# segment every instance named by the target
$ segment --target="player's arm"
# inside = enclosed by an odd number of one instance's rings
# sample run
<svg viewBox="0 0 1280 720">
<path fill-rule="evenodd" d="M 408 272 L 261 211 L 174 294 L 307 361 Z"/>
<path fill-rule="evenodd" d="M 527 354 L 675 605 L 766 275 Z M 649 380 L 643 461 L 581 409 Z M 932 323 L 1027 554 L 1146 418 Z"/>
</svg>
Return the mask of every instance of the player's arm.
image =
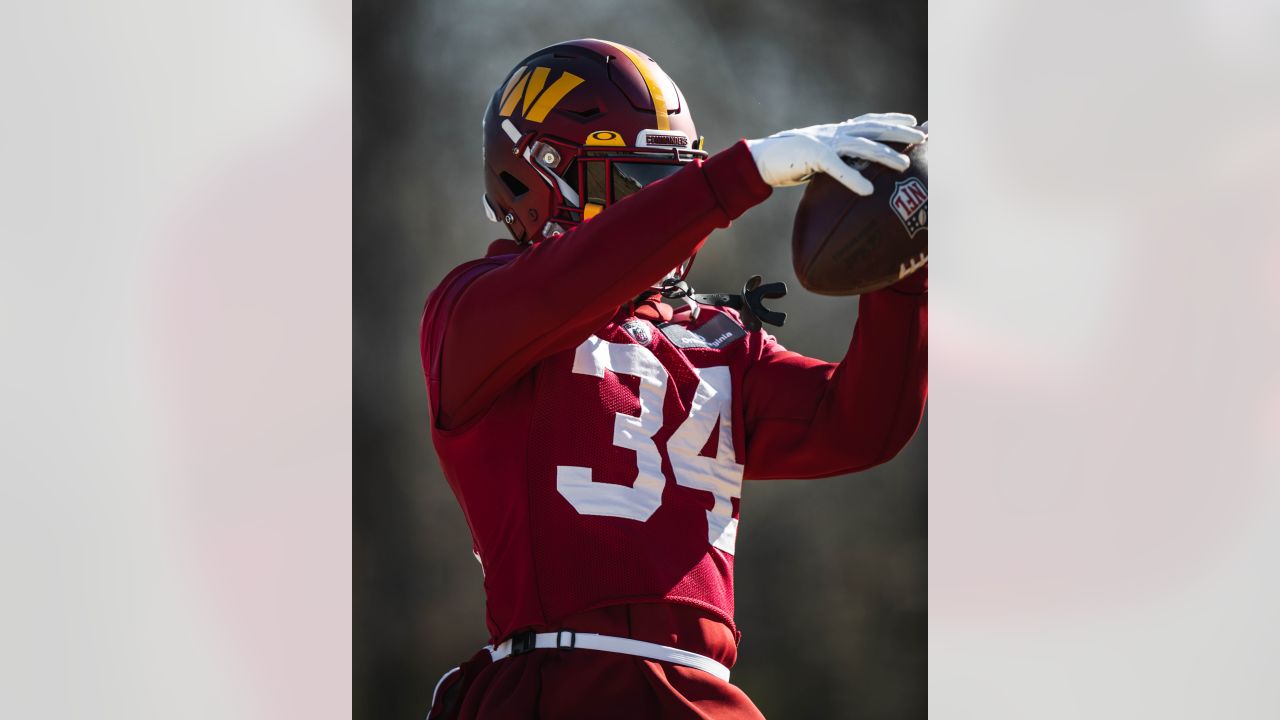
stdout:
<svg viewBox="0 0 1280 720">
<path fill-rule="evenodd" d="M 462 293 L 448 319 L 441 352 L 441 391 L 437 421 L 443 428 L 457 427 L 482 413 L 497 396 L 544 357 L 575 346 L 611 318 L 616 311 L 693 254 L 707 236 L 768 197 L 772 189 L 761 180 L 750 151 L 740 142 L 703 162 L 695 162 L 675 174 L 611 205 L 607 211 L 563 236 L 537 243 L 508 263 L 476 278 Z"/>
<path fill-rule="evenodd" d="M 923 415 L 927 394 L 927 267 L 899 283 L 860 297 L 859 315 L 847 353 L 840 363 L 823 362 L 784 350 L 768 337 L 745 377 L 746 458 L 744 477 L 750 479 L 805 478 L 823 477 L 863 470 L 893 458 L 913 436 Z"/>
<path fill-rule="evenodd" d="M 456 427 L 479 415 L 494 399 L 542 358 L 580 343 L 625 304 L 694 253 L 706 236 L 768 197 L 772 186 L 799 185 L 817 172 L 826 172 L 858 194 L 870 193 L 870 183 L 840 158 L 861 158 L 902 170 L 909 160 L 882 142 L 917 142 L 924 138 L 910 115 L 868 114 L 850 121 L 789 131 L 758 140 L 738 143 L 703 163 L 699 162 L 616 203 L 588 223 L 559 238 L 538 243 L 507 264 L 475 279 L 458 301 L 444 334 L 440 372 L 442 379 L 436 422 L 445 428 Z"/>
</svg>

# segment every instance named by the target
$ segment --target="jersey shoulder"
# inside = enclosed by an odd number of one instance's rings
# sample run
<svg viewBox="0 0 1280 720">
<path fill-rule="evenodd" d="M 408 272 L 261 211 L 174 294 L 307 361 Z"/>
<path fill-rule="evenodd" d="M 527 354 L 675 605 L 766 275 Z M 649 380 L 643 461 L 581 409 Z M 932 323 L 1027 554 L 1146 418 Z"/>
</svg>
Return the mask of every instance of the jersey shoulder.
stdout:
<svg viewBox="0 0 1280 720">
<path fill-rule="evenodd" d="M 487 272 L 502 266 L 512 261 L 517 255 L 497 255 L 480 258 L 462 263 L 448 272 L 428 295 L 426 303 L 427 307 L 438 305 L 448 296 L 456 296 L 474 279 Z"/>
<path fill-rule="evenodd" d="M 440 346 L 448 318 L 456 301 L 474 280 L 484 274 L 509 263 L 515 255 L 495 255 L 469 261 L 453 268 L 428 295 L 419 324 L 422 357 L 425 369 L 430 373 L 432 362 L 430 357 L 435 349 Z"/>
</svg>

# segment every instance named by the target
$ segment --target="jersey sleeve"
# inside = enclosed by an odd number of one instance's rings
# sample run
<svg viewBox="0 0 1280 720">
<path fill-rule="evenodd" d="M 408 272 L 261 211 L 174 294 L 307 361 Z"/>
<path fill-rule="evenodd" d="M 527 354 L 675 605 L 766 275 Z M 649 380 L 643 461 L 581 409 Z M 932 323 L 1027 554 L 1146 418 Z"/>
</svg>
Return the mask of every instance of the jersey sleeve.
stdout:
<svg viewBox="0 0 1280 720">
<path fill-rule="evenodd" d="M 762 181 L 744 142 L 740 142 L 704 162 L 696 161 L 669 177 L 619 201 L 597 217 L 562 236 L 537 243 L 513 259 L 471 279 L 448 314 L 440 348 L 428 349 L 440 353 L 440 394 L 435 421 L 442 430 L 458 427 L 479 416 L 503 391 L 545 357 L 578 344 L 612 317 L 617 310 L 694 253 L 714 229 L 727 227 L 733 219 L 770 196 L 771 188 Z"/>
<path fill-rule="evenodd" d="M 745 479 L 817 478 L 863 470 L 892 459 L 910 440 L 922 419 L 927 395 L 927 267 L 898 284 L 860 297 L 859 314 L 846 356 L 840 363 L 825 362 L 787 351 L 766 334 L 757 358 L 744 375 L 744 394 L 746 429 Z"/>
</svg>

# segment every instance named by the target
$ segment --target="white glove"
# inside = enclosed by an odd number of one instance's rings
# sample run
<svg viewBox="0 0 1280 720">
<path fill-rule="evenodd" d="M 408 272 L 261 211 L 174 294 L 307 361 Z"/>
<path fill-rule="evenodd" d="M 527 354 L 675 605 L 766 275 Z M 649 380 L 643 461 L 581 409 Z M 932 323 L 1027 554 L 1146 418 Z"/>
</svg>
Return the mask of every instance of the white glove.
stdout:
<svg viewBox="0 0 1280 720">
<path fill-rule="evenodd" d="M 882 143 L 889 142 L 912 144 L 926 140 L 926 132 L 916 129 L 917 119 L 911 115 L 899 113 L 870 113 L 844 122 L 820 125 L 781 132 L 763 139 L 746 141 L 762 178 L 769 185 L 779 187 L 803 184 L 816 172 L 826 173 L 858 195 L 866 196 L 872 193 L 874 185 L 859 172 L 845 162 L 841 158 L 861 159 L 881 164 L 900 172 L 908 168 L 910 162 L 907 157 Z"/>
</svg>

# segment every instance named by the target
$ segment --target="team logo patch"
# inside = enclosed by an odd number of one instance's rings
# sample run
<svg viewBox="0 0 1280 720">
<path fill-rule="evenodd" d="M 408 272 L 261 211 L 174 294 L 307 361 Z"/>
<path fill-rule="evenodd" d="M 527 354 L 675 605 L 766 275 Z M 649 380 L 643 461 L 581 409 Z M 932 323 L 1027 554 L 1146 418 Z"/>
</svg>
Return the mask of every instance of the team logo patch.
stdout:
<svg viewBox="0 0 1280 720">
<path fill-rule="evenodd" d="M 917 178 L 912 177 L 896 183 L 894 191 L 890 199 L 890 205 L 908 233 L 912 237 L 922 230 L 927 230 L 927 216 L 928 194 L 927 188 L 923 182 Z"/>
<path fill-rule="evenodd" d="M 504 88 L 499 100 L 500 105 L 499 116 L 509 118 L 514 112 L 531 122 L 540 123 L 544 121 L 548 113 L 573 89 L 583 82 L 583 78 L 568 72 L 564 72 L 548 85 L 551 69 L 546 67 L 535 67 L 530 70 L 522 65 L 510 78 Z"/>
<path fill-rule="evenodd" d="M 694 331 L 677 324 L 665 324 L 661 326 L 661 331 L 674 346 L 681 348 L 701 348 L 720 349 L 746 336 L 746 331 L 738 324 L 725 315 L 718 315 Z"/>
<path fill-rule="evenodd" d="M 631 319 L 622 324 L 622 328 L 641 345 L 648 345 L 652 338 L 648 323 L 639 319 Z"/>
</svg>

